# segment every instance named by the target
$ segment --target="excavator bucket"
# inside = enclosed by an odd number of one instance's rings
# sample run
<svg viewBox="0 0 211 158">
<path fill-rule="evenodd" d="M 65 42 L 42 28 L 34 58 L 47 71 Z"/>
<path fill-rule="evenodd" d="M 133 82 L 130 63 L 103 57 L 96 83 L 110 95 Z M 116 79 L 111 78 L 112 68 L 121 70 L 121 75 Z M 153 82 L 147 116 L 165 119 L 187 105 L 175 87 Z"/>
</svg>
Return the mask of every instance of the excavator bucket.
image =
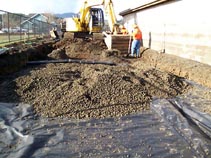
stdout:
<svg viewBox="0 0 211 158">
<path fill-rule="evenodd" d="M 104 40 L 108 49 L 109 50 L 114 49 L 118 49 L 121 53 L 122 56 L 128 55 L 130 53 L 131 41 L 132 43 L 131 36 L 129 35 L 118 34 L 116 35 L 112 34 L 108 34 L 104 33 Z"/>
</svg>

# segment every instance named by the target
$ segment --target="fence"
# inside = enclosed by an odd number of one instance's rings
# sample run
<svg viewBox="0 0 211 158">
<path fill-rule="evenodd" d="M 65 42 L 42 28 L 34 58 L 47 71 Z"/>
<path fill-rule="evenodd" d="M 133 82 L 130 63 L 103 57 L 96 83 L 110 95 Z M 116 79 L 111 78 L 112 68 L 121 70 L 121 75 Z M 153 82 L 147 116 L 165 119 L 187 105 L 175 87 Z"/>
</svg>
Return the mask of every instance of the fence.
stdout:
<svg viewBox="0 0 211 158">
<path fill-rule="evenodd" d="M 0 45 L 3 44 L 18 41 L 28 40 L 32 38 L 34 38 L 38 36 L 41 36 L 49 34 L 50 29 L 52 29 L 53 25 L 48 23 L 41 20 L 38 20 L 34 17 L 36 16 L 31 17 L 27 17 L 21 14 L 16 14 L 1 10 L 0 11 Z M 46 18 L 45 21 L 47 21 Z"/>
</svg>

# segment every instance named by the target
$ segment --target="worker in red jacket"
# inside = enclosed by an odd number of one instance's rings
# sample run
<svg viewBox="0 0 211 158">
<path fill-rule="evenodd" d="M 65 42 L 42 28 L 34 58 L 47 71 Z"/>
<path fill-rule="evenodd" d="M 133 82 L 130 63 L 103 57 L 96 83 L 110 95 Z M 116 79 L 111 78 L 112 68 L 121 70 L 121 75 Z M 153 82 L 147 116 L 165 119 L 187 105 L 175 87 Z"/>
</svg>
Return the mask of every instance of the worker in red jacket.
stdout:
<svg viewBox="0 0 211 158">
<path fill-rule="evenodd" d="M 137 27 L 139 26 L 135 24 L 134 26 L 133 24 L 133 30 L 132 34 L 133 38 L 131 49 L 131 56 L 136 56 L 137 58 L 140 57 L 140 47 L 141 47 L 143 46 L 142 33 L 139 27 Z"/>
</svg>

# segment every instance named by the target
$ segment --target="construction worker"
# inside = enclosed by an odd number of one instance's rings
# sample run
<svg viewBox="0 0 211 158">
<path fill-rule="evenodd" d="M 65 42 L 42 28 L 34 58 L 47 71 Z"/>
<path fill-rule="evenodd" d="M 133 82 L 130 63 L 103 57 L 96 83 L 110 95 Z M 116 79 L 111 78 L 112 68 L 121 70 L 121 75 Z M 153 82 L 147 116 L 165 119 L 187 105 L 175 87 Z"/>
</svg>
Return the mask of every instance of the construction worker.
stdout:
<svg viewBox="0 0 211 158">
<path fill-rule="evenodd" d="M 57 27 L 53 27 L 51 31 L 50 32 L 50 36 L 55 40 L 59 40 L 60 39 L 57 31 Z"/>
<path fill-rule="evenodd" d="M 92 16 L 93 26 L 97 26 L 98 24 L 98 19 L 94 12 L 92 10 Z"/>
<path fill-rule="evenodd" d="M 133 39 L 131 49 L 131 56 L 134 56 L 134 54 L 137 58 L 140 57 L 140 47 L 141 47 L 143 46 L 142 33 L 139 27 L 137 26 L 139 25 L 134 24 L 133 26 L 133 30 L 132 35 Z"/>
<path fill-rule="evenodd" d="M 55 39 L 58 40 L 59 38 L 59 36 L 57 30 L 57 24 L 53 29 L 53 31 L 55 35 Z"/>
</svg>

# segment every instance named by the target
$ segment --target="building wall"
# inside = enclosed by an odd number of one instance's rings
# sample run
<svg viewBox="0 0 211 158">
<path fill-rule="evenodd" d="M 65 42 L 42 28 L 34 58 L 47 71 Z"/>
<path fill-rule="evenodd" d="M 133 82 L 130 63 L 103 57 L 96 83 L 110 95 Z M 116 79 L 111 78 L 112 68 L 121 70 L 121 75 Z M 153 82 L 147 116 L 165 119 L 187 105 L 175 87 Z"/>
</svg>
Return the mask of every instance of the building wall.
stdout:
<svg viewBox="0 0 211 158">
<path fill-rule="evenodd" d="M 211 65 L 211 22 L 209 17 L 211 14 L 211 10 L 209 6 L 209 0 L 180 0 L 172 2 L 136 12 L 125 16 L 124 19 L 125 25 L 130 31 L 132 23 L 137 23 L 140 27 L 143 33 L 144 45 L 146 47 L 150 47 L 156 50 L 161 51 L 165 50 L 165 53 L 172 54 L 182 57 L 192 59 L 204 63 Z"/>
</svg>

